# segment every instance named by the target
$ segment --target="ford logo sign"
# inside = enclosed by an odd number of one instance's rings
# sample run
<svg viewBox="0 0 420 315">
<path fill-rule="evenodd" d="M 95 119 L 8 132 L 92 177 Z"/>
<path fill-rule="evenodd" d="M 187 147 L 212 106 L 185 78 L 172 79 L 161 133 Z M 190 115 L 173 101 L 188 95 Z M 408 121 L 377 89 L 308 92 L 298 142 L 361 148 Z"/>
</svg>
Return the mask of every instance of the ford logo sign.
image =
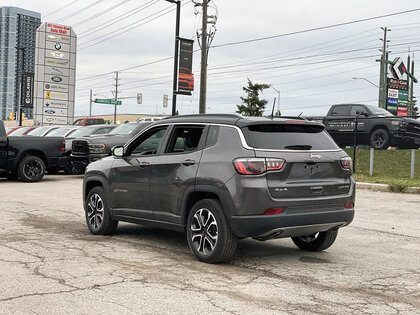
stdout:
<svg viewBox="0 0 420 315">
<path fill-rule="evenodd" d="M 314 159 L 321 159 L 321 154 L 319 154 L 311 153 L 309 156 L 309 158 Z"/>
</svg>

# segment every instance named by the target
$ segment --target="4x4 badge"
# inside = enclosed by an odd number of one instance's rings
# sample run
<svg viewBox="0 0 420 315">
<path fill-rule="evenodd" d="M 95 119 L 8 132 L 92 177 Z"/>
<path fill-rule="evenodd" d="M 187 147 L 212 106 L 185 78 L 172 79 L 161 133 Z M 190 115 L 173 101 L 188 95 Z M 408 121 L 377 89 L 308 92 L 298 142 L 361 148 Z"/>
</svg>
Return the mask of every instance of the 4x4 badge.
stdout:
<svg viewBox="0 0 420 315">
<path fill-rule="evenodd" d="M 321 154 L 319 154 L 311 153 L 309 156 L 309 158 L 313 159 L 317 158 L 315 159 L 320 159 L 321 158 Z"/>
</svg>

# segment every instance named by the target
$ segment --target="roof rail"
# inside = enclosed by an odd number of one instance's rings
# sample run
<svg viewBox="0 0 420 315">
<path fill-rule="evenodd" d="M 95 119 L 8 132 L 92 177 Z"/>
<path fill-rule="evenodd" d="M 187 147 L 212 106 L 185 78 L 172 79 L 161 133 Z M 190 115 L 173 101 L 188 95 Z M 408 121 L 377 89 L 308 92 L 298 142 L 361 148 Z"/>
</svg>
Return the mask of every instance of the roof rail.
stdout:
<svg viewBox="0 0 420 315">
<path fill-rule="evenodd" d="M 244 117 L 238 114 L 191 114 L 189 115 L 183 115 L 173 116 L 169 116 L 162 118 L 162 120 L 167 119 L 185 118 L 190 117 L 211 117 L 215 118 L 219 117 L 230 118 L 242 118 Z"/>
</svg>

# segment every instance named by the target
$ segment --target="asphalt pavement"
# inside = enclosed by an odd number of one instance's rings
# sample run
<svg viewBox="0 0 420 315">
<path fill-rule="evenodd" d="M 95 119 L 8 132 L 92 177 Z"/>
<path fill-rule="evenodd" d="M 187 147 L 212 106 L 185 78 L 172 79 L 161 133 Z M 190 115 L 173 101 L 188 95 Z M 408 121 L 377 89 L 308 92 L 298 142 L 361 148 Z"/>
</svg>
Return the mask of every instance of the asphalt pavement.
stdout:
<svg viewBox="0 0 420 315">
<path fill-rule="evenodd" d="M 340 230 L 335 244 L 325 252 L 311 253 L 300 251 L 289 238 L 262 242 L 250 239 L 240 240 L 234 260 L 230 264 L 211 265 L 198 262 L 190 252 L 184 234 L 121 223 L 115 236 L 94 236 L 89 233 L 84 221 L 82 202 L 82 176 L 46 176 L 40 183 L 24 183 L 0 179 L 0 314 L 7 314 L 167 314 L 210 314 L 221 313 L 244 314 L 420 314 L 420 195 L 357 190 L 356 217 L 351 225 Z"/>
</svg>

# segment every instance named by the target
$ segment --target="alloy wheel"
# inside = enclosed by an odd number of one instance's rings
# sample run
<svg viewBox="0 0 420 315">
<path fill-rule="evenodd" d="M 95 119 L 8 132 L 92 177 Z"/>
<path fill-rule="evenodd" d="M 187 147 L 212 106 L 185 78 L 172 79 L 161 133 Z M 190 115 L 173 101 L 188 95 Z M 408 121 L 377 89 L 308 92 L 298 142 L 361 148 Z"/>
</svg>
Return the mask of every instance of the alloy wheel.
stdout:
<svg viewBox="0 0 420 315">
<path fill-rule="evenodd" d="M 27 178 L 31 179 L 37 177 L 42 171 L 42 166 L 40 162 L 36 160 L 30 160 L 26 162 L 23 168 L 24 173 Z"/>
<path fill-rule="evenodd" d="M 380 147 L 385 143 L 384 135 L 380 133 L 378 133 L 374 135 L 374 142 L 375 146 Z"/>
<path fill-rule="evenodd" d="M 217 222 L 214 216 L 208 209 L 203 208 L 198 210 L 197 210 L 191 222 L 191 240 L 193 245 L 197 251 L 201 254 L 208 255 L 212 253 L 216 246 L 218 238 L 218 227 Z"/>
<path fill-rule="evenodd" d="M 88 217 L 88 222 L 91 227 L 95 230 L 97 230 L 101 227 L 103 220 L 104 209 L 104 205 L 103 201 L 99 195 L 97 194 L 93 194 L 90 198 L 88 203 L 87 205 L 88 209 L 87 213 Z"/>
</svg>

